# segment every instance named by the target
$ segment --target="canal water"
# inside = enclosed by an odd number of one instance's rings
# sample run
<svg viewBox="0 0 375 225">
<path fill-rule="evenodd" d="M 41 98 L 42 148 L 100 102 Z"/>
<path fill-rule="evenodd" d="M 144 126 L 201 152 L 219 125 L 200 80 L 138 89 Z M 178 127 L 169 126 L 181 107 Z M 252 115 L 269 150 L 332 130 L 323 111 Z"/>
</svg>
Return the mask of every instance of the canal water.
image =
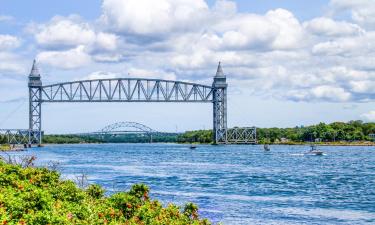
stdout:
<svg viewBox="0 0 375 225">
<path fill-rule="evenodd" d="M 117 191 L 128 190 L 133 183 L 145 183 L 151 187 L 151 196 L 159 199 L 165 204 L 171 202 L 181 205 L 189 201 L 197 203 L 200 208 L 200 214 L 216 223 L 233 224 L 375 224 L 375 147 L 319 147 L 325 152 L 325 156 L 307 156 L 302 153 L 309 151 L 309 146 L 271 146 L 271 152 L 263 152 L 262 146 L 222 146 L 200 145 L 192 151 L 188 145 L 166 144 L 89 144 L 86 145 L 50 145 L 43 148 L 34 148 L 25 152 L 10 153 L 21 155 L 37 155 L 37 165 L 46 165 L 51 162 L 60 162 L 59 169 L 65 178 L 73 179 L 82 174 L 87 174 L 89 182 L 101 184 L 106 188 L 109 194 Z"/>
</svg>

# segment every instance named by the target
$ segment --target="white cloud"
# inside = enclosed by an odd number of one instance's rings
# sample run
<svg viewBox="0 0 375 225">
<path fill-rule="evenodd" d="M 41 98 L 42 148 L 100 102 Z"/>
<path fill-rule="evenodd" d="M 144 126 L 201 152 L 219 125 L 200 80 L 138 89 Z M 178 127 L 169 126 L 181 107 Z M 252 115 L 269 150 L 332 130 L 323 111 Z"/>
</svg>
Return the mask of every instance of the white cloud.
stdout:
<svg viewBox="0 0 375 225">
<path fill-rule="evenodd" d="M 159 78 L 167 80 L 176 80 L 176 75 L 172 72 L 167 72 L 160 70 L 148 70 L 136 68 L 130 68 L 128 71 L 128 75 L 129 77 L 146 78 Z"/>
<path fill-rule="evenodd" d="M 341 87 L 337 87 L 325 85 L 324 86 L 320 86 L 316 87 L 311 90 L 311 95 L 312 93 L 313 97 L 320 99 L 324 99 L 328 100 L 345 102 L 346 101 L 350 100 L 351 96 L 351 94 L 347 92 L 342 88 Z"/>
<path fill-rule="evenodd" d="M 5 74 L 10 74 L 25 75 L 26 73 L 23 61 L 19 56 L 13 53 L 1 52 L 0 50 L 0 75 Z"/>
<path fill-rule="evenodd" d="M 303 45 L 304 31 L 301 25 L 297 19 L 296 19 L 292 13 L 284 9 L 279 9 L 275 10 L 267 11 L 266 18 L 269 19 L 273 24 L 277 25 L 279 31 L 277 36 L 272 45 L 275 49 L 291 49 L 299 47 Z"/>
<path fill-rule="evenodd" d="M 73 69 L 81 67 L 87 65 L 91 62 L 91 56 L 86 53 L 85 48 L 84 46 L 79 46 L 76 48 L 64 51 L 48 51 L 42 52 L 37 55 L 37 60 L 42 63 L 45 64 L 59 68 L 64 69 Z"/>
<path fill-rule="evenodd" d="M 45 24 L 34 25 L 34 34 L 41 51 L 38 56 L 42 63 L 62 69 L 70 69 L 88 66 L 96 71 L 104 71 L 109 67 L 117 67 L 117 72 L 129 67 L 130 77 L 156 77 L 167 79 L 210 81 L 215 72 L 218 61 L 222 61 L 232 88 L 246 90 L 252 93 L 268 97 L 298 101 L 318 101 L 339 102 L 372 101 L 375 97 L 373 87 L 375 66 L 371 62 L 375 61 L 375 32 L 355 20 L 350 21 L 333 19 L 328 17 L 320 17 L 307 21 L 298 20 L 290 11 L 283 9 L 270 10 L 264 14 L 238 12 L 235 1 L 219 0 L 210 8 L 204 0 L 162 0 L 158 1 L 136 0 L 103 0 L 101 17 L 96 23 L 84 21 L 74 16 L 64 17 L 55 17 Z M 112 77 L 113 73 L 95 72 L 87 77 L 88 79 L 106 77 Z M 357 9 L 356 3 L 345 10 Z"/>
<path fill-rule="evenodd" d="M 110 79 L 119 77 L 119 75 L 120 74 L 116 73 L 101 71 L 98 71 L 94 72 L 85 77 L 78 79 L 75 80 L 87 80 L 104 79 Z"/>
<path fill-rule="evenodd" d="M 114 51 L 118 46 L 118 39 L 119 39 L 117 35 L 107 33 L 99 32 L 96 36 L 96 48 L 101 50 Z"/>
<path fill-rule="evenodd" d="M 372 111 L 371 111 L 367 113 L 362 114 L 361 117 L 367 121 L 371 122 L 375 122 L 375 110 L 374 110 Z"/>
<path fill-rule="evenodd" d="M 119 38 L 117 35 L 100 31 L 96 31 L 89 23 L 83 21 L 77 16 L 72 15 L 68 17 L 55 16 L 47 24 L 31 24 L 28 28 L 29 32 L 33 33 L 37 42 L 41 47 L 49 49 L 67 49 L 76 47 L 80 45 L 83 45 L 94 51 L 112 51 L 116 50 L 119 44 Z"/>
<path fill-rule="evenodd" d="M 132 77 L 141 78 L 157 78 L 169 80 L 173 80 L 177 79 L 175 74 L 171 72 L 167 72 L 160 70 L 150 70 L 135 68 L 130 68 L 127 70 L 127 74 L 116 73 L 112 72 L 98 71 L 92 73 L 85 77 L 77 79 L 75 80 L 88 80 L 103 79 L 107 79 L 123 77 L 127 77 L 134 78 Z"/>
<path fill-rule="evenodd" d="M 312 33 L 318 35 L 334 36 L 355 35 L 359 34 L 364 32 L 364 31 L 361 27 L 356 24 L 349 23 L 345 21 L 336 21 L 330 18 L 324 17 L 318 17 L 320 18 L 315 18 L 310 21 L 306 22 L 303 24 L 306 29 Z"/>
<path fill-rule="evenodd" d="M 103 13 L 101 20 L 113 30 L 124 33 L 132 33 L 140 35 L 152 35 L 154 34 L 163 35 L 173 30 L 185 30 L 198 25 L 208 9 L 207 3 L 203 0 L 161 0 L 157 1 L 141 0 L 129 0 L 125 1 L 121 0 L 104 0 L 102 5 Z"/>
<path fill-rule="evenodd" d="M 19 38 L 11 35 L 4 35 L 0 34 L 0 51 L 2 51 L 16 48 L 20 46 L 21 42 Z"/>
<path fill-rule="evenodd" d="M 34 33 L 37 43 L 43 47 L 51 48 L 55 48 L 74 47 L 78 45 L 84 45 L 92 44 L 95 40 L 95 35 L 94 31 L 90 28 L 89 24 L 84 22 L 80 22 L 76 16 L 72 16 L 68 18 L 58 16 L 54 16 L 49 23 L 45 24 L 34 25 L 28 29 Z"/>
<path fill-rule="evenodd" d="M 336 11 L 340 12 L 341 11 L 350 11 L 351 13 L 352 19 L 356 22 L 363 25 L 372 27 L 375 26 L 375 5 L 373 0 L 354 0 L 356 1 L 350 0 L 331 0 L 330 3 L 331 7 Z"/>
</svg>

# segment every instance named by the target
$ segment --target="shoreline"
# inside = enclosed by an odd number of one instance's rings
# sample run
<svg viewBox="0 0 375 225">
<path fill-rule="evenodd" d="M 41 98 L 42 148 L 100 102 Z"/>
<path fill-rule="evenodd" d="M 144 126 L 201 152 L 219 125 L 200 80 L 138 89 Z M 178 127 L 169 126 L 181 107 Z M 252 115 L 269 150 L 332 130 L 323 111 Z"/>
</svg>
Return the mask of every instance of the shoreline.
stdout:
<svg viewBox="0 0 375 225">
<path fill-rule="evenodd" d="M 284 143 L 269 143 L 269 145 L 285 145 L 283 146 L 292 145 L 299 145 L 303 146 L 307 145 L 311 145 L 311 144 L 319 146 L 370 146 L 375 146 L 375 142 L 316 142 L 312 143 L 308 142 L 288 142 Z M 54 145 L 81 145 L 112 144 L 149 144 L 151 143 L 135 143 L 125 142 L 123 143 L 44 143 L 43 146 Z M 211 143 L 200 143 L 196 142 L 192 143 L 188 143 L 168 142 L 156 142 L 151 144 L 167 144 L 188 145 L 192 145 L 190 144 L 199 145 L 214 145 Z M 250 145 L 264 145 L 264 143 L 258 143 L 256 144 L 247 144 Z M 231 144 L 234 145 L 247 145 L 245 144 Z"/>
<path fill-rule="evenodd" d="M 15 145 L 13 146 L 9 144 L 1 144 L 0 147 L 0 152 L 15 152 L 24 151 L 27 149 L 22 145 Z"/>
</svg>

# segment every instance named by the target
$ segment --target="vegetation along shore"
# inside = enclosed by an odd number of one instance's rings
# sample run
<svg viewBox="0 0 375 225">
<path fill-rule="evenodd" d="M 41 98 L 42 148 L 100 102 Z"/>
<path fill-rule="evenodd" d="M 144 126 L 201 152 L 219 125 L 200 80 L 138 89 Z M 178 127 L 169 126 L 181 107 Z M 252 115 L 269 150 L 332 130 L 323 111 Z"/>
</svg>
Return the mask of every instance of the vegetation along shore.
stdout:
<svg viewBox="0 0 375 225">
<path fill-rule="evenodd" d="M 259 144 L 301 145 L 313 142 L 320 145 L 359 146 L 375 146 L 375 141 L 368 135 L 375 134 L 375 123 L 365 123 L 359 120 L 358 121 L 342 122 L 336 122 L 328 124 L 320 123 L 316 125 L 306 126 L 298 126 L 291 128 L 257 128 L 257 138 Z M 150 138 L 146 135 L 125 134 L 114 137 L 108 137 L 104 139 L 92 137 L 69 135 L 45 135 L 43 138 L 43 143 L 48 144 L 68 144 L 91 143 L 145 143 L 150 142 Z M 196 131 L 188 131 L 184 133 L 173 136 L 156 136 L 152 138 L 152 142 L 156 143 L 160 142 L 167 143 L 191 143 L 212 144 L 212 130 L 198 130 Z M 0 143 L 6 143 L 6 138 L 0 136 Z"/>
<path fill-rule="evenodd" d="M 44 168 L 37 168 L 33 167 L 34 156 L 29 158 L 20 160 L 21 164 L 17 165 L 11 164 L 4 159 L 0 159 L 0 224 L 37 224 L 41 225 L 54 224 L 111 224 L 115 225 L 120 224 L 174 224 L 178 225 L 189 224 L 201 225 L 210 224 L 208 220 L 199 218 L 197 205 L 188 202 L 183 208 L 173 204 L 163 207 L 160 202 L 149 197 L 149 188 L 143 184 L 134 184 L 129 191 L 116 193 L 110 196 L 105 196 L 105 191 L 101 186 L 93 184 L 83 188 L 79 188 L 73 181 L 67 180 L 62 180 L 58 172 Z M 15 163 L 14 159 L 9 162 Z"/>
</svg>

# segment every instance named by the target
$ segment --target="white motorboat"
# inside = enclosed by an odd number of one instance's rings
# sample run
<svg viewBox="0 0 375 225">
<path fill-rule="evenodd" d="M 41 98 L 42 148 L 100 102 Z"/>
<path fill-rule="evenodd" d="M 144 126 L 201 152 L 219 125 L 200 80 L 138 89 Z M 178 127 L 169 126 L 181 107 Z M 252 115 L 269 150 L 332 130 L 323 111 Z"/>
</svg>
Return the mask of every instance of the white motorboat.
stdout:
<svg viewBox="0 0 375 225">
<path fill-rule="evenodd" d="M 322 151 L 317 149 L 316 145 L 312 145 L 309 147 L 311 147 L 310 151 L 306 152 L 305 155 L 310 155 L 321 156 L 325 153 Z"/>
</svg>

